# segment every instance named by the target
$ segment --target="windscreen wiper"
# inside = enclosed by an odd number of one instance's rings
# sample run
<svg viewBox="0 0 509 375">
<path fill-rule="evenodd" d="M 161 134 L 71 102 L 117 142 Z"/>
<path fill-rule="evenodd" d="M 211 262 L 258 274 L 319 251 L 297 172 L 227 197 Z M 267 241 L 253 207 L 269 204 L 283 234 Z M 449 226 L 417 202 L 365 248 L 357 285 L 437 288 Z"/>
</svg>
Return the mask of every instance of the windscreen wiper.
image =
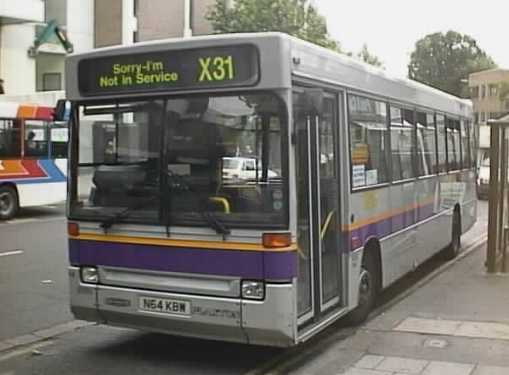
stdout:
<svg viewBox="0 0 509 375">
<path fill-rule="evenodd" d="M 101 222 L 100 226 L 106 233 L 113 225 L 113 224 L 117 223 L 122 219 L 128 216 L 132 210 L 132 209 L 133 208 L 129 207 L 107 218 Z"/>
<path fill-rule="evenodd" d="M 128 207 L 123 210 L 118 212 L 102 221 L 100 226 L 105 232 L 121 220 L 129 216 L 132 212 L 143 208 L 157 198 L 157 195 L 153 195 L 149 200 L 143 201 L 136 205 Z"/>
</svg>

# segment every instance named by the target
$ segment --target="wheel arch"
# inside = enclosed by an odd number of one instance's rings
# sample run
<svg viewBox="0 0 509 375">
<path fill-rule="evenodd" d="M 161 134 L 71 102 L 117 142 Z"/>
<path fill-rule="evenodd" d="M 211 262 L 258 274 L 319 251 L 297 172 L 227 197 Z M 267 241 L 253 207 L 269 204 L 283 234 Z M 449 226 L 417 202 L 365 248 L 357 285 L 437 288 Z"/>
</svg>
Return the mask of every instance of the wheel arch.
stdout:
<svg viewBox="0 0 509 375">
<path fill-rule="evenodd" d="M 460 234 L 463 232 L 462 221 L 461 209 L 461 205 L 460 203 L 456 203 L 454 207 L 453 212 L 454 215 L 458 215 L 459 222 L 456 224 L 459 226 Z"/>
<path fill-rule="evenodd" d="M 16 195 L 16 197 L 18 205 L 18 207 L 20 202 L 19 195 L 19 191 L 16 184 L 12 182 L 0 182 L 0 187 L 4 187 L 5 186 L 10 187 L 15 191 Z"/>
<path fill-rule="evenodd" d="M 380 240 L 374 236 L 370 236 L 366 241 L 363 247 L 363 252 L 362 261 L 364 262 L 365 258 L 372 257 L 375 262 L 377 266 L 377 288 L 378 290 L 382 289 L 383 275 L 382 266 L 381 251 L 381 247 Z"/>
<path fill-rule="evenodd" d="M 11 191 L 10 192 L 9 195 L 14 195 L 14 203 L 13 201 L 14 206 L 9 210 L 2 213 L 2 220 L 8 220 L 16 216 L 20 208 L 20 203 L 19 192 L 17 186 L 13 183 L 9 181 L 10 182 L 0 182 L 0 189 L 6 189 L 7 187 L 7 192 Z"/>
</svg>

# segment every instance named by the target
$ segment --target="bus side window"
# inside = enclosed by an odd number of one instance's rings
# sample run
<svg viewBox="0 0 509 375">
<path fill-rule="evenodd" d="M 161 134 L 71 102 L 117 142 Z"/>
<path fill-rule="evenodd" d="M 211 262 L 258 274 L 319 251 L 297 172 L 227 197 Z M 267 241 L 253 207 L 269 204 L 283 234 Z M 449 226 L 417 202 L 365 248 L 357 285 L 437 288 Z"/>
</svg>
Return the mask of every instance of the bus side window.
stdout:
<svg viewBox="0 0 509 375">
<path fill-rule="evenodd" d="M 9 158 L 19 158 L 21 155 L 20 128 L 20 123 L 18 120 L 8 119 L 0 119 L 0 157 Z"/>
<path fill-rule="evenodd" d="M 439 169 L 438 171 L 442 173 L 447 171 L 447 164 L 446 143 L 445 116 L 438 114 L 436 116 L 437 138 L 438 160 L 438 165 Z"/>
<path fill-rule="evenodd" d="M 447 150 L 448 171 L 455 171 L 461 169 L 460 136 L 460 124 L 459 120 L 448 118 L 446 118 L 446 128 Z"/>
<path fill-rule="evenodd" d="M 422 112 L 417 112 L 417 158 L 418 176 L 425 176 L 437 173 L 436 150 L 436 132 L 433 115 Z"/>
<path fill-rule="evenodd" d="M 389 178 L 388 157 L 388 142 L 387 109 L 386 103 L 355 95 L 349 95 L 348 100 L 349 113 L 351 168 L 352 168 L 352 187 L 357 188 L 365 186 L 375 185 L 388 182 Z"/>
<path fill-rule="evenodd" d="M 24 156 L 29 157 L 48 157 L 48 123 L 44 121 L 36 120 L 25 120 L 25 149 Z"/>
<path fill-rule="evenodd" d="M 415 148 L 414 143 L 414 126 L 413 111 L 390 106 L 391 126 L 391 143 L 392 165 L 392 180 L 394 181 L 403 180 L 415 177 L 414 168 L 414 160 L 413 153 Z"/>
<path fill-rule="evenodd" d="M 51 154 L 51 159 L 67 158 L 68 127 L 66 123 L 62 125 L 53 123 L 50 126 L 50 130 Z"/>
</svg>

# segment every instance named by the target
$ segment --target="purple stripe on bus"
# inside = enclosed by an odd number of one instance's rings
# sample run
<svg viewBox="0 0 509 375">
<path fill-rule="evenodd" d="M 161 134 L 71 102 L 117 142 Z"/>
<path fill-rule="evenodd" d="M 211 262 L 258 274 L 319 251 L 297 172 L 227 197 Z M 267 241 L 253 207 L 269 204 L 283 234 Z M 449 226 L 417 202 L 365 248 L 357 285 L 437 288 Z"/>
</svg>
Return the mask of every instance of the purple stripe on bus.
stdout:
<svg viewBox="0 0 509 375">
<path fill-rule="evenodd" d="M 69 240 L 69 253 L 70 263 L 75 266 L 84 265 L 97 265 L 160 271 L 204 274 L 239 277 L 249 279 L 290 280 L 297 275 L 297 252 L 266 252 L 196 249 L 188 248 L 170 248 L 159 246 L 126 244 L 94 241 Z"/>
<path fill-rule="evenodd" d="M 371 237 L 382 238 L 395 232 L 414 224 L 414 217 L 417 216 L 419 221 L 424 220 L 434 215 L 434 203 L 422 206 L 417 209 L 412 209 L 407 211 L 379 221 L 374 223 L 370 223 L 346 233 L 346 237 L 349 242 L 348 246 L 351 247 L 353 242 L 359 245 L 354 248 L 350 250 L 355 250 L 364 244 Z"/>
<path fill-rule="evenodd" d="M 435 204 L 433 203 L 434 204 L 430 204 L 420 207 L 418 213 L 420 222 L 422 220 L 424 220 L 434 215 L 435 213 Z"/>
</svg>

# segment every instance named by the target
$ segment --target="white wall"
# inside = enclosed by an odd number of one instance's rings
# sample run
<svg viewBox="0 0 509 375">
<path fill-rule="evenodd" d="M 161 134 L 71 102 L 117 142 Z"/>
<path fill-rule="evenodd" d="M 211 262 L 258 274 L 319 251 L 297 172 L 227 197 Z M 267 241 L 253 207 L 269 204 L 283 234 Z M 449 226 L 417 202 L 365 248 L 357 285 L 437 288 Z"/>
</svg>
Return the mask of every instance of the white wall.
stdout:
<svg viewBox="0 0 509 375">
<path fill-rule="evenodd" d="M 30 95 L 36 92 L 37 73 L 36 68 L 36 60 L 28 56 L 27 51 L 33 44 L 35 37 L 35 25 L 30 23 L 22 23 L 18 24 L 8 24 L 0 25 L 0 76 L 4 81 L 4 88 L 7 95 Z M 93 0 L 67 0 L 67 31 L 69 39 L 74 45 L 75 52 L 90 51 L 93 47 L 94 39 Z M 44 2 L 40 0 L 0 0 L 0 16 L 17 17 L 44 22 Z M 63 65 L 59 65 L 63 74 Z M 51 69 L 57 68 L 53 63 Z M 45 50 L 44 45 L 41 50 Z"/>
<path fill-rule="evenodd" d="M 3 25 L 0 35 L 1 40 L 0 43 L 1 50 L 0 55 L 0 76 L 4 81 L 4 89 L 7 94 L 11 95 L 33 93 L 36 87 L 36 78 L 35 59 L 28 57 L 27 51 L 34 41 L 35 35 L 35 28 L 33 24 L 14 24 L 10 25 Z"/>
<path fill-rule="evenodd" d="M 484 125 L 480 125 L 479 128 L 479 147 L 482 148 L 490 148 L 490 126 Z"/>
<path fill-rule="evenodd" d="M 74 52 L 84 52 L 93 49 L 94 43 L 94 0 L 67 0 L 67 32 L 69 40 L 74 44 Z"/>
<path fill-rule="evenodd" d="M 61 55 L 44 53 L 40 53 L 36 59 L 36 91 L 43 91 L 43 75 L 46 73 L 61 73 L 61 91 L 65 87 L 64 64 L 65 60 L 65 56 Z"/>
<path fill-rule="evenodd" d="M 0 17 L 6 17 L 21 20 L 27 21 L 42 22 L 44 21 L 44 2 L 40 0 L 0 0 Z"/>
<path fill-rule="evenodd" d="M 45 92 L 23 95 L 0 95 L 0 102 L 9 102 L 30 104 L 35 104 L 49 106 L 54 106 L 59 99 L 64 99 L 65 95 L 64 91 L 54 91 L 50 92 Z"/>
</svg>

